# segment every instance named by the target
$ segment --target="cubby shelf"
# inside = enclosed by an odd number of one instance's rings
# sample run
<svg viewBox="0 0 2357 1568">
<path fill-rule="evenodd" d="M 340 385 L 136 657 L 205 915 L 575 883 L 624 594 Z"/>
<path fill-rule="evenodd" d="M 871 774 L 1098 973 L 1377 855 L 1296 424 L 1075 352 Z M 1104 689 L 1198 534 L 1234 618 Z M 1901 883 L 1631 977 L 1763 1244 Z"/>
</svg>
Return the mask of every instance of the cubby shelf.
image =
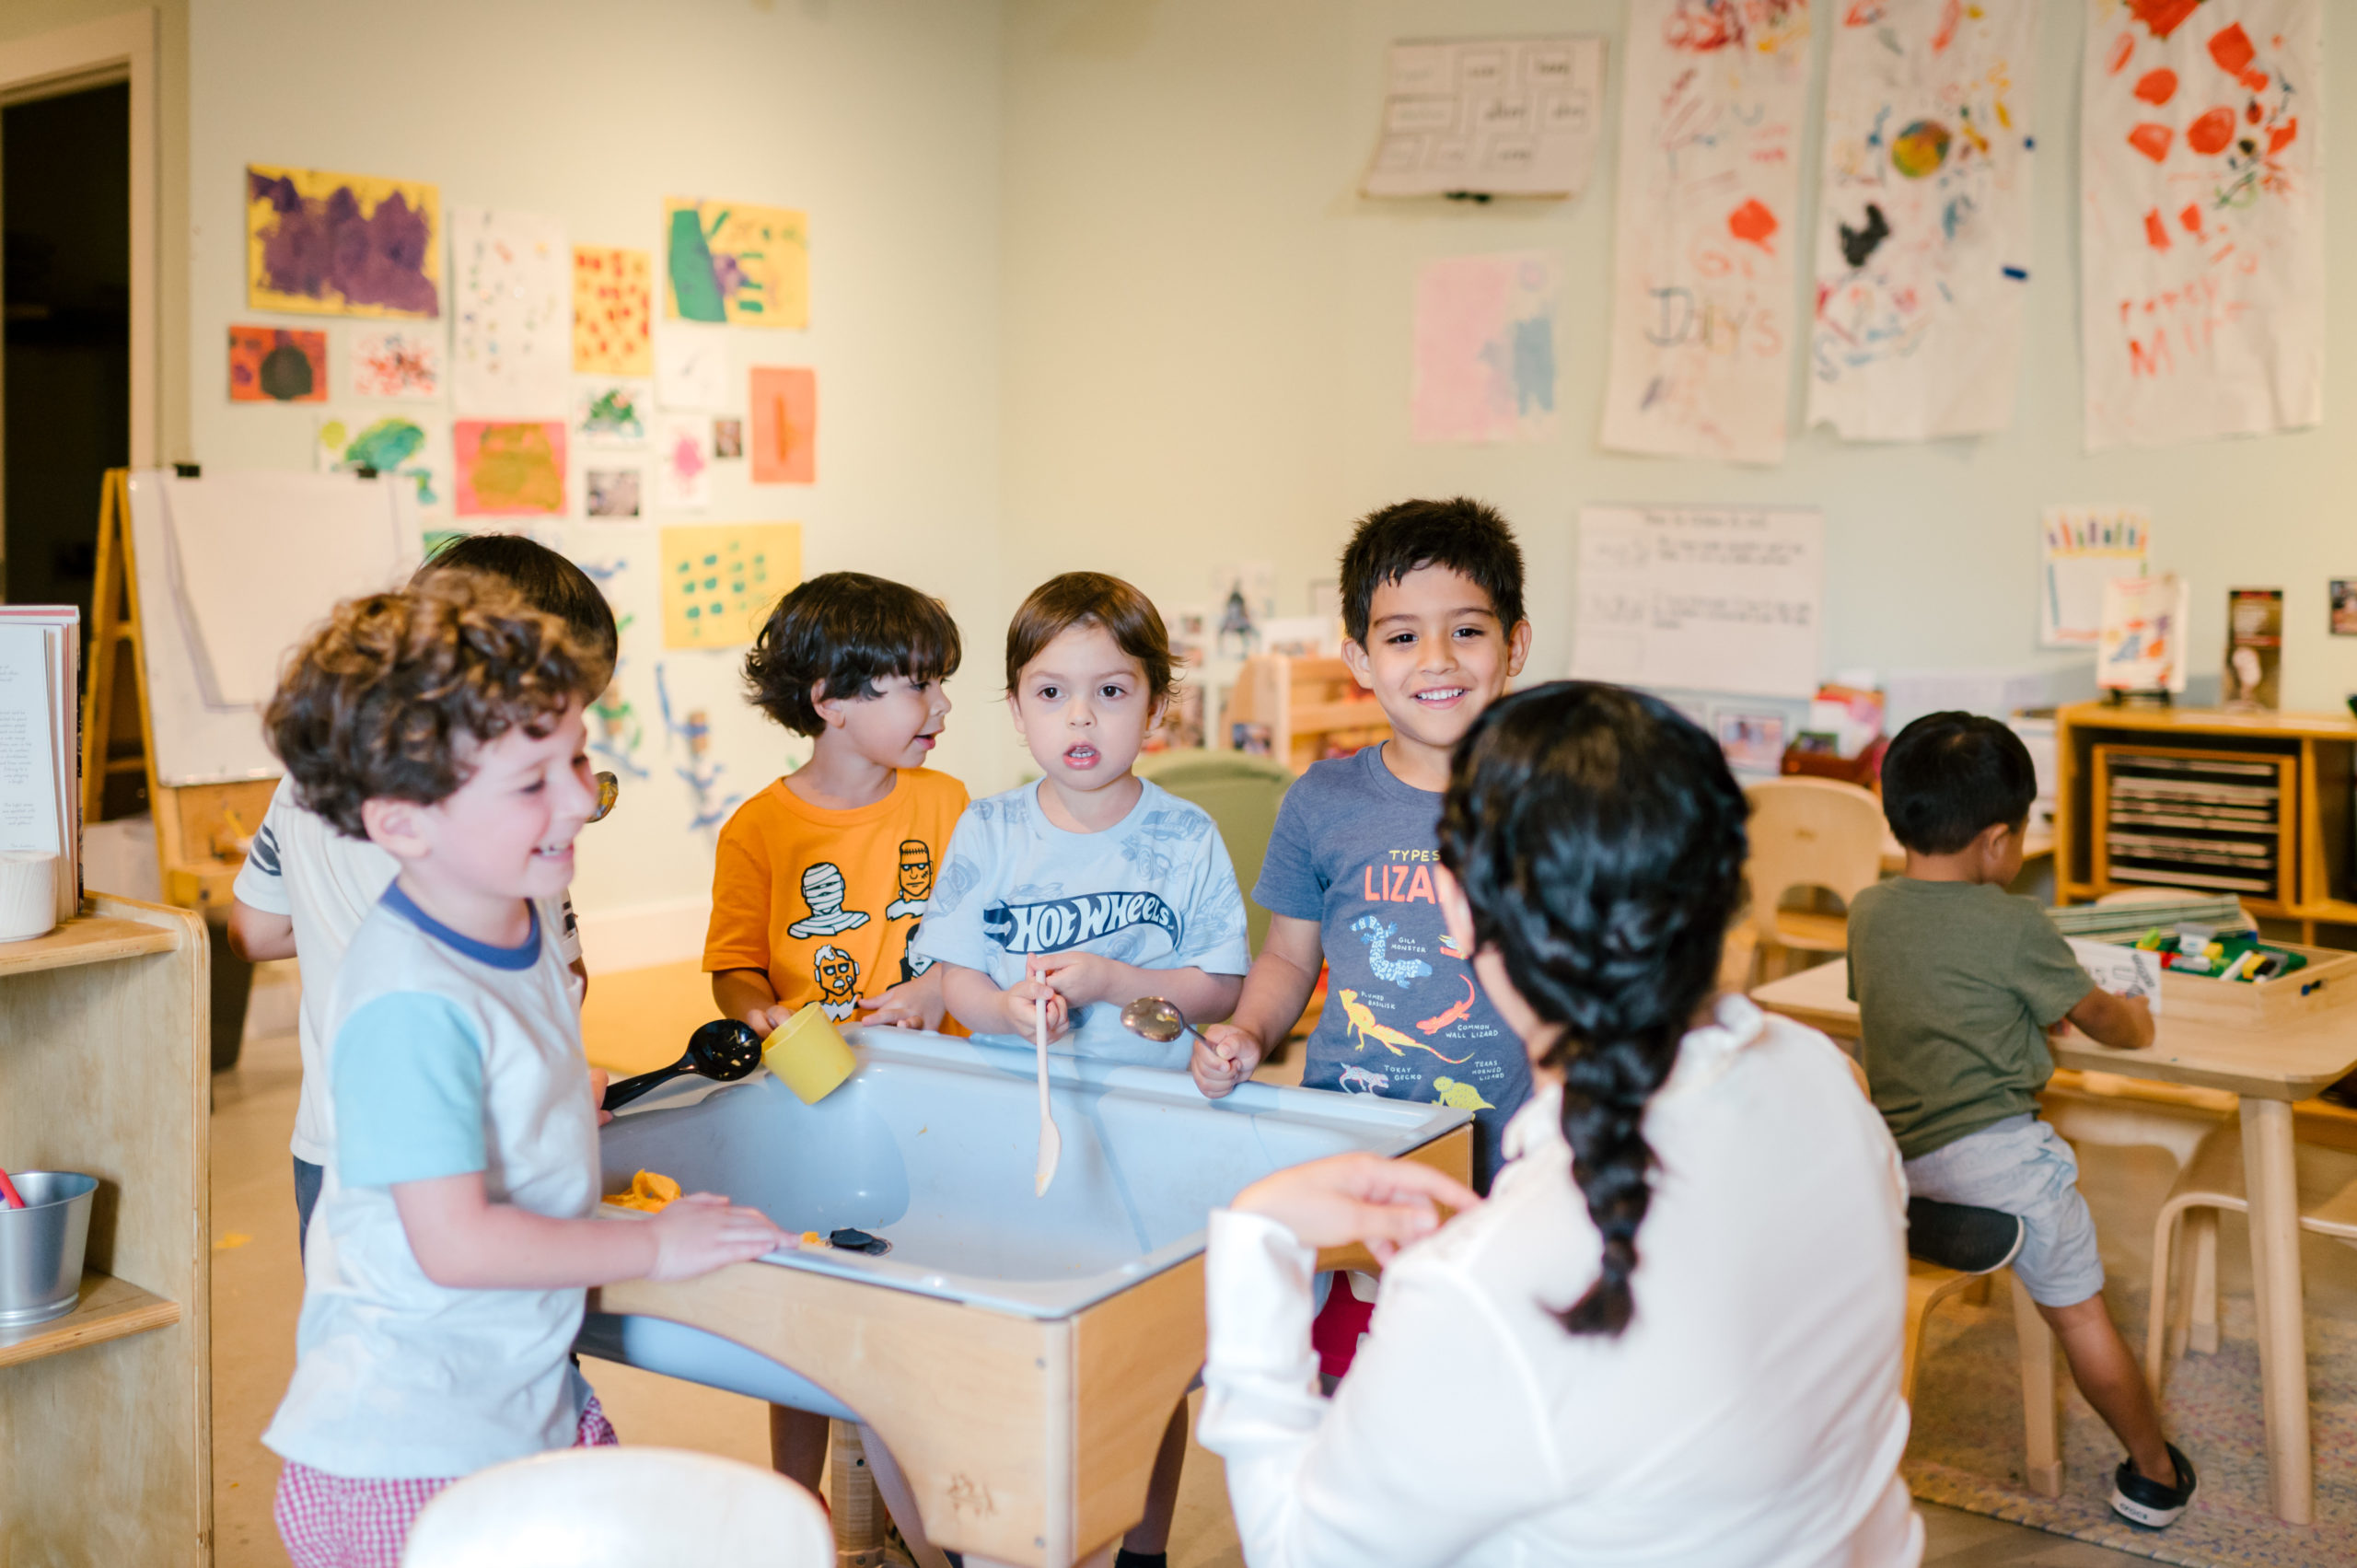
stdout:
<svg viewBox="0 0 2357 1568">
<path fill-rule="evenodd" d="M 180 1321 L 180 1306 L 124 1281 L 95 1272 L 84 1275 L 79 1301 L 73 1312 L 51 1321 L 15 1330 L 0 1330 L 0 1367 L 6 1367 L 169 1326 Z"/>
</svg>

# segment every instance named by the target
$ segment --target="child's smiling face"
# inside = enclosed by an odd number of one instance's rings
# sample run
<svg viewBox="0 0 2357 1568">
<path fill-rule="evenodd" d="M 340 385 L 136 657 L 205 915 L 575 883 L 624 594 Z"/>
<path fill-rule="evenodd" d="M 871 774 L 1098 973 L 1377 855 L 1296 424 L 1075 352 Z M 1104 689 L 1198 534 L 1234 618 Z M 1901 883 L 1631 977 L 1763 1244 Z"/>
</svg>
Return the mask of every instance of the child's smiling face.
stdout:
<svg viewBox="0 0 2357 1568">
<path fill-rule="evenodd" d="M 1063 790 L 1090 794 L 1126 778 L 1162 706 L 1150 693 L 1143 664 L 1123 652 L 1103 625 L 1084 621 L 1061 633 L 1024 668 L 1010 703 L 1019 735 L 1047 778 Z"/>
<path fill-rule="evenodd" d="M 420 875 L 467 898 L 493 900 L 561 897 L 574 877 L 574 841 L 597 807 L 597 788 L 589 767 L 584 711 L 576 699 L 544 736 L 534 737 L 519 726 L 471 749 L 469 777 L 452 795 L 430 806 L 409 804 L 407 844 L 392 846 L 410 875 Z"/>
<path fill-rule="evenodd" d="M 1469 578 L 1448 567 L 1429 564 L 1411 571 L 1397 582 L 1376 586 L 1371 598 L 1365 645 L 1345 645 L 1345 654 L 1362 685 L 1372 690 L 1395 732 L 1441 752 L 1452 748 L 1522 667 L 1529 641 L 1529 626 L 1503 627 L 1489 595 Z"/>
</svg>

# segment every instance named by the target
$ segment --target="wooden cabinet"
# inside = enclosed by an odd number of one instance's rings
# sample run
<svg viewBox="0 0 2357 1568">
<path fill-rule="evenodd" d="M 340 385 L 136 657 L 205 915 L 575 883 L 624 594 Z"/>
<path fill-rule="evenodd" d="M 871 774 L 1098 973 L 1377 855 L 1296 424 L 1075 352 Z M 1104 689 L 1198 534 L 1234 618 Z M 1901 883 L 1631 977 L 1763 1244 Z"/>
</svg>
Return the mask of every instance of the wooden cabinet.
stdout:
<svg viewBox="0 0 2357 1568">
<path fill-rule="evenodd" d="M 2233 893 L 2253 914 L 2300 922 L 2305 941 L 2314 944 L 2318 924 L 2357 926 L 2357 856 L 2352 855 L 2351 772 L 2357 770 L 2357 719 L 2323 714 L 2252 714 L 2190 709 L 2121 707 L 2094 702 L 2062 708 L 2056 719 L 2060 799 L 2056 828 L 2058 896 L 2064 903 L 2138 886 L 2169 886 Z"/>
<path fill-rule="evenodd" d="M 99 1178 L 81 1302 L 67 1317 L 0 1335 L 0 1563 L 112 1563 L 197 1568 L 211 1562 L 209 1319 L 209 1041 L 205 1015 L 210 952 L 202 922 L 187 912 L 97 895 L 81 916 L 43 937 L 0 946 L 0 1158 L 14 1167 L 81 1171 Z"/>
</svg>

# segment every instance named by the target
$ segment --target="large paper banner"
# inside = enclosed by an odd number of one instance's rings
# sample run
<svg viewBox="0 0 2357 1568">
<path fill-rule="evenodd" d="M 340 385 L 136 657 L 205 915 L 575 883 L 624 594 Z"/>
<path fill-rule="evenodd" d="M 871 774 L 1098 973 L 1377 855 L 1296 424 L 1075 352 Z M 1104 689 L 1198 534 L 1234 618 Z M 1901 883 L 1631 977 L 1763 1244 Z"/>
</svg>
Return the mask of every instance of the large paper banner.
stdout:
<svg viewBox="0 0 2357 1568">
<path fill-rule="evenodd" d="M 2088 450 L 2299 427 L 2321 422 L 2324 360 L 2324 187 L 2321 169 L 2322 0 L 2088 0 L 2082 137 L 2082 318 L 2085 370 L 2085 433 Z"/>
<path fill-rule="evenodd" d="M 1809 64 L 1808 0 L 1631 0 L 1620 145 L 1611 359 L 1601 441 L 1608 448 L 1774 463 L 1783 457 L 1793 318 L 1798 164 Z"/>
<path fill-rule="evenodd" d="M 1914 440 L 2000 431 L 2012 423 L 2029 260 L 2035 0 L 1878 0 L 1836 11 L 1827 99 L 1808 418 L 1854 440 Z"/>
</svg>

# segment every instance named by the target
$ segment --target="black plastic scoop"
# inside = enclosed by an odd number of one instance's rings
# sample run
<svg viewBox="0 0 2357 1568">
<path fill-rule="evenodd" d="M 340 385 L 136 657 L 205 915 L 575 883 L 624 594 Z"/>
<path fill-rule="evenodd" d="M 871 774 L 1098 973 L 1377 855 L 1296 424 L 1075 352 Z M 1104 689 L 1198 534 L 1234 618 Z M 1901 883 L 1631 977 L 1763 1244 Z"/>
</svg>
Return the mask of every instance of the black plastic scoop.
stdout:
<svg viewBox="0 0 2357 1568">
<path fill-rule="evenodd" d="M 603 1102 L 605 1109 L 612 1111 L 678 1076 L 692 1074 L 727 1084 L 747 1077 L 761 1061 L 761 1039 L 750 1027 L 734 1018 L 715 1019 L 698 1028 L 691 1036 L 685 1054 L 673 1064 L 610 1085 Z"/>
</svg>

